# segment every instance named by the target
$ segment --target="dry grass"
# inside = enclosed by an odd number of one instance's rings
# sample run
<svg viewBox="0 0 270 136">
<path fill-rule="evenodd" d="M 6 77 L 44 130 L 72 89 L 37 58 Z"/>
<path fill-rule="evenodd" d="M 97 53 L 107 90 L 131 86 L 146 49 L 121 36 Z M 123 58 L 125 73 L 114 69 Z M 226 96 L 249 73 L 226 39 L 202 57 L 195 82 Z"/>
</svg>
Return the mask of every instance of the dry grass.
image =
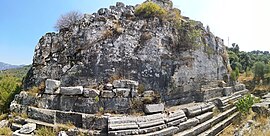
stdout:
<svg viewBox="0 0 270 136">
<path fill-rule="evenodd" d="M 35 96 L 39 93 L 40 93 L 45 90 L 45 83 L 43 82 L 42 81 L 38 87 L 34 87 L 28 90 L 27 91 L 29 95 L 34 96 Z"/>
<path fill-rule="evenodd" d="M 6 119 L 8 115 L 6 114 L 1 114 L 0 117 L 0 121 Z"/>
<path fill-rule="evenodd" d="M 9 127 L 2 127 L 4 128 L 0 128 L 0 135 L 7 136 L 12 136 L 12 132 L 13 133 Z"/>
<path fill-rule="evenodd" d="M 213 115 L 216 116 L 220 114 L 220 110 L 216 107 L 214 107 L 212 111 L 213 111 Z"/>
<path fill-rule="evenodd" d="M 219 136 L 233 136 L 235 130 L 235 126 L 232 124 L 230 125 L 226 128 L 224 130 Z"/>
</svg>

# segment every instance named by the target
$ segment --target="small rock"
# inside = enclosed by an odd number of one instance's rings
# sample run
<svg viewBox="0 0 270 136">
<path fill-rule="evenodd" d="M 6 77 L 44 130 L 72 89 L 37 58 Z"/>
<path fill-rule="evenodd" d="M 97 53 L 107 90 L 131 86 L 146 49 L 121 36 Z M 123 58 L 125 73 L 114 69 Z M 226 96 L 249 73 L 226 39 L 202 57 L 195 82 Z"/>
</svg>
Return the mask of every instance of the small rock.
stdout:
<svg viewBox="0 0 270 136">
<path fill-rule="evenodd" d="M 52 94 L 53 94 L 55 90 L 56 91 L 59 87 L 61 82 L 57 80 L 49 79 L 47 79 L 45 85 L 46 85 L 45 92 L 43 93 Z"/>
<path fill-rule="evenodd" d="M 19 131 L 19 133 L 24 134 L 31 134 L 36 128 L 36 124 L 32 123 L 30 123 L 23 125 L 23 126 Z"/>
<path fill-rule="evenodd" d="M 116 5 L 116 7 L 121 7 L 121 8 L 125 7 L 125 4 L 121 2 L 117 2 Z"/>
<path fill-rule="evenodd" d="M 60 131 L 58 134 L 58 136 L 68 136 L 65 131 Z"/>
<path fill-rule="evenodd" d="M 0 123 L 0 128 L 8 126 L 9 121 L 7 120 L 1 120 Z"/>
<path fill-rule="evenodd" d="M 112 90 L 113 89 L 113 85 L 109 83 L 105 85 L 104 88 L 106 90 Z"/>
<path fill-rule="evenodd" d="M 116 96 L 121 97 L 129 97 L 130 91 L 130 89 L 124 88 L 116 88 L 118 89 L 113 89 L 113 92 L 115 92 Z"/>
</svg>

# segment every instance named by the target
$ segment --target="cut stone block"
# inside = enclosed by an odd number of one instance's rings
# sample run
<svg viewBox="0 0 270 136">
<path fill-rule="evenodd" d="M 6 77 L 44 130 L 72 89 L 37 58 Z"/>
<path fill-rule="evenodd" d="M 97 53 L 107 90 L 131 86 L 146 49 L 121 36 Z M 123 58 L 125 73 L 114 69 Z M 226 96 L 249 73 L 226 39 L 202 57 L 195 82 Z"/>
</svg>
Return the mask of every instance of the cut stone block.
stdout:
<svg viewBox="0 0 270 136">
<path fill-rule="evenodd" d="M 223 90 L 223 96 L 228 96 L 232 95 L 234 88 L 232 87 L 224 87 Z"/>
<path fill-rule="evenodd" d="M 47 79 L 45 83 L 45 87 L 46 85 L 44 93 L 50 94 L 54 94 L 54 93 L 60 86 L 61 82 L 57 80 L 49 79 Z"/>
<path fill-rule="evenodd" d="M 65 95 L 79 95 L 83 94 L 83 87 L 81 86 L 78 86 L 74 87 L 60 87 L 60 94 Z"/>
<path fill-rule="evenodd" d="M 178 125 L 179 129 L 179 133 L 180 132 L 184 130 L 186 130 L 197 125 L 199 122 L 199 120 L 195 118 L 191 118 L 191 119 L 186 120 L 188 121 L 183 122 Z"/>
<path fill-rule="evenodd" d="M 115 97 L 115 93 L 113 91 L 107 90 L 102 90 L 101 93 L 101 97 L 106 98 L 111 98 Z"/>
<path fill-rule="evenodd" d="M 51 123 L 53 124 L 54 122 L 54 117 L 56 113 L 56 111 L 55 110 L 51 110 L 43 109 L 32 107 L 28 107 L 28 114 L 27 112 L 28 117 L 36 120 L 39 120 L 44 122 Z"/>
<path fill-rule="evenodd" d="M 83 96 L 85 97 L 89 97 L 94 98 L 99 96 L 100 95 L 100 91 L 95 89 L 88 88 L 84 88 L 83 91 Z"/>
<path fill-rule="evenodd" d="M 194 117 L 197 118 L 199 121 L 199 123 L 202 123 L 212 118 L 213 116 L 213 112 L 208 112 L 206 113 L 205 113 L 201 115 Z"/>
<path fill-rule="evenodd" d="M 56 123 L 62 124 L 71 123 L 75 126 L 78 127 L 80 127 L 81 129 L 82 125 L 82 114 L 71 112 L 63 112 L 57 111 L 56 114 Z"/>
<path fill-rule="evenodd" d="M 82 128 L 86 129 L 97 130 L 107 131 L 108 121 L 108 117 L 106 116 L 99 116 L 91 114 L 82 114 Z"/>
<path fill-rule="evenodd" d="M 138 87 L 139 83 L 137 81 L 129 80 L 114 80 L 112 84 L 113 84 L 114 88 L 125 88 L 136 89 Z"/>
<path fill-rule="evenodd" d="M 159 113 L 164 111 L 164 104 L 162 103 L 160 104 L 145 104 L 144 107 L 144 112 L 148 114 Z"/>
<path fill-rule="evenodd" d="M 31 134 L 36 128 L 36 124 L 32 123 L 28 123 L 28 124 L 23 125 L 21 129 L 20 128 L 19 133 L 24 134 Z"/>
</svg>

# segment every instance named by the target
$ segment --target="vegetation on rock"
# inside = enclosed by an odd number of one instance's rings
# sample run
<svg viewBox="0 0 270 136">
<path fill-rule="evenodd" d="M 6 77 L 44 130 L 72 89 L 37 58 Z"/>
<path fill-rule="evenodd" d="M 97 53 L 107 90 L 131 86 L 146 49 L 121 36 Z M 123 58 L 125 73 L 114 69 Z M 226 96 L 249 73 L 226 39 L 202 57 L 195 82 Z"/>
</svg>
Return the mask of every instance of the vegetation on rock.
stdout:
<svg viewBox="0 0 270 136">
<path fill-rule="evenodd" d="M 246 95 L 237 101 L 235 105 L 237 107 L 238 111 L 242 112 L 241 113 L 246 115 L 247 114 L 248 114 L 252 106 L 256 101 L 254 97 L 253 97 L 249 94 L 250 95 Z"/>
<path fill-rule="evenodd" d="M 167 11 L 155 3 L 153 2 L 147 2 L 143 3 L 135 9 L 135 14 L 141 17 L 146 18 L 157 17 L 161 19 L 167 14 Z"/>
<path fill-rule="evenodd" d="M 60 16 L 60 17 L 57 21 L 56 26 L 55 24 L 55 29 L 58 30 L 65 28 L 69 28 L 70 26 L 74 24 L 82 18 L 83 16 L 80 12 L 76 11 L 73 11 L 69 12 L 65 14 Z"/>
</svg>

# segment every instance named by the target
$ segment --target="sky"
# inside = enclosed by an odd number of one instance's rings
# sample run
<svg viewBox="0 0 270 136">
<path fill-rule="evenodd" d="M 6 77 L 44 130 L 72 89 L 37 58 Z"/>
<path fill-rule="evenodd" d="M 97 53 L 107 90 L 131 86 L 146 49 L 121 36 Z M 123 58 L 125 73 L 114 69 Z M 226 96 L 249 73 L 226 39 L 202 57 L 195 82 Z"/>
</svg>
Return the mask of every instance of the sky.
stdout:
<svg viewBox="0 0 270 136">
<path fill-rule="evenodd" d="M 134 5 L 142 3 L 145 0 L 45 0 L 1 0 L 0 7 L 0 62 L 19 65 L 24 64 L 31 64 L 34 53 L 34 49 L 40 38 L 46 33 L 55 31 L 54 26 L 59 16 L 70 11 L 77 11 L 90 14 L 97 11 L 100 8 L 107 8 L 111 5 L 115 5 L 117 1 L 123 2 L 127 5 Z M 223 39 L 226 45 L 231 45 L 232 43 L 236 43 L 240 46 L 240 50 L 248 51 L 257 50 L 269 51 L 268 41 L 270 29 L 270 0 L 189 0 L 173 0 L 174 6 L 182 11 L 182 15 L 190 17 L 192 19 L 201 21 L 205 26 L 209 26 L 211 31 L 217 36 Z"/>
</svg>

